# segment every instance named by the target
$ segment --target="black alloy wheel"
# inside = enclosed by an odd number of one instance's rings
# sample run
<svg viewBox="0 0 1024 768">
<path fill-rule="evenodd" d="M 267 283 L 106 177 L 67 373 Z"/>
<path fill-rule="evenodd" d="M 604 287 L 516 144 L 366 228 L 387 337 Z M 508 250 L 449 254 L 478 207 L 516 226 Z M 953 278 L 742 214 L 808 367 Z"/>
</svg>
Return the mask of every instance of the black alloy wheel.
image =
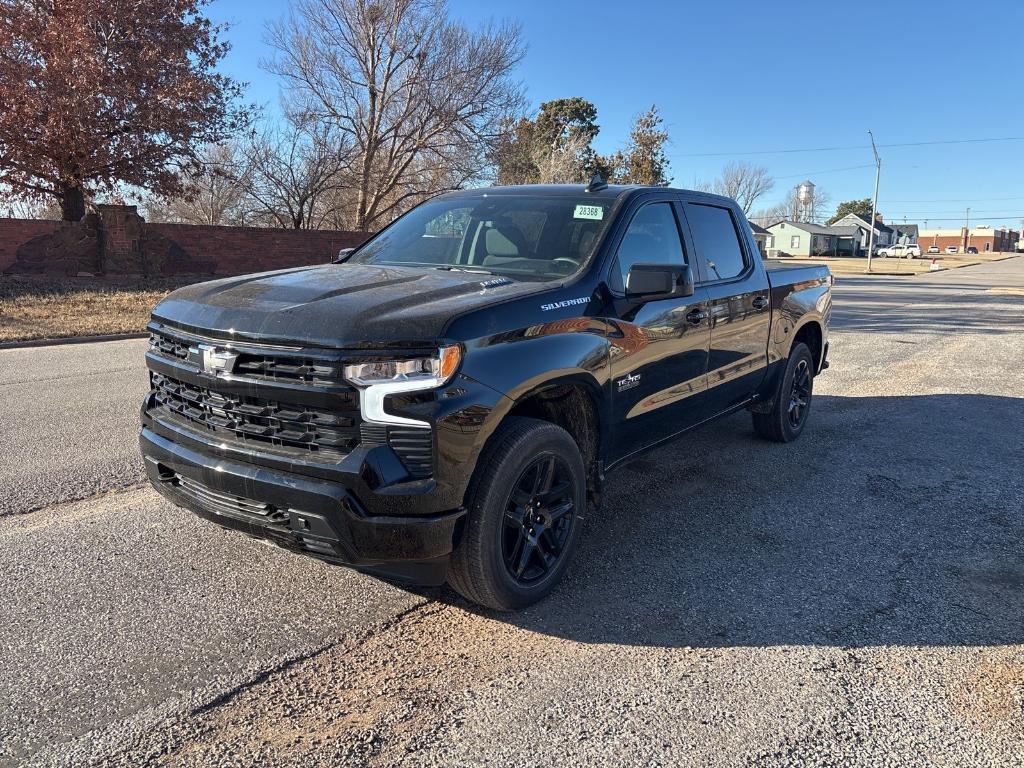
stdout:
<svg viewBox="0 0 1024 768">
<path fill-rule="evenodd" d="M 797 363 L 793 373 L 788 409 L 788 417 L 790 425 L 794 430 L 799 430 L 806 415 L 811 395 L 811 378 L 809 361 L 801 358 Z"/>
<path fill-rule="evenodd" d="M 574 520 L 574 487 L 568 466 L 564 460 L 554 455 L 545 455 L 537 458 L 522 471 L 506 502 L 501 546 L 503 562 L 508 573 L 517 584 L 527 586 L 545 578 L 558 563 L 564 551 Z"/>
<path fill-rule="evenodd" d="M 784 372 L 779 376 L 774 395 L 766 407 L 752 409 L 752 418 L 755 431 L 762 438 L 776 442 L 787 443 L 799 437 L 807 423 L 811 406 L 815 366 L 814 359 L 807 345 L 799 341 L 792 346 Z"/>
<path fill-rule="evenodd" d="M 586 513 L 587 476 L 583 457 L 575 440 L 565 429 L 552 423 L 527 417 L 508 416 L 496 430 L 478 461 L 465 500 L 467 513 L 463 530 L 450 558 L 448 583 L 471 602 L 501 611 L 514 610 L 533 604 L 551 592 L 569 567 L 582 531 Z"/>
</svg>

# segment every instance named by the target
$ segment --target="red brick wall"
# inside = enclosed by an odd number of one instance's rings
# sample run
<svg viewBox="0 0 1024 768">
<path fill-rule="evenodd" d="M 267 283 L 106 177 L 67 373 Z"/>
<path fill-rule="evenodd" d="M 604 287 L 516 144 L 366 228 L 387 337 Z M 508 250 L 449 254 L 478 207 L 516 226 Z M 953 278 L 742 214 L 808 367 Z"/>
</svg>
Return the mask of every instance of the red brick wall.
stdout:
<svg viewBox="0 0 1024 768">
<path fill-rule="evenodd" d="M 45 220 L 12 219 L 0 218 L 0 272 L 2 272 L 14 263 L 18 246 L 34 237 L 47 234 L 51 234 L 58 229 L 60 222 Z"/>
<path fill-rule="evenodd" d="M 341 248 L 357 246 L 367 238 L 366 233 L 325 230 L 296 230 L 155 223 L 146 225 L 147 231 L 161 235 L 176 242 L 193 260 L 214 262 L 217 275 L 241 274 L 304 265 L 326 263 L 336 256 Z"/>
<path fill-rule="evenodd" d="M 102 206 L 101 220 L 89 225 L 74 225 L 42 220 L 0 219 L 0 271 L 75 274 L 82 270 L 93 272 L 98 262 L 107 274 L 205 274 L 230 275 L 329 262 L 343 248 L 358 245 L 366 239 L 366 233 L 325 230 L 301 230 L 146 223 L 136 214 L 133 207 Z M 104 237 L 103 253 L 90 259 L 61 261 L 62 252 L 67 250 L 59 240 L 22 250 L 22 260 L 17 260 L 19 247 L 36 237 L 53 234 L 69 227 L 82 228 L 88 226 L 99 227 Z"/>
</svg>

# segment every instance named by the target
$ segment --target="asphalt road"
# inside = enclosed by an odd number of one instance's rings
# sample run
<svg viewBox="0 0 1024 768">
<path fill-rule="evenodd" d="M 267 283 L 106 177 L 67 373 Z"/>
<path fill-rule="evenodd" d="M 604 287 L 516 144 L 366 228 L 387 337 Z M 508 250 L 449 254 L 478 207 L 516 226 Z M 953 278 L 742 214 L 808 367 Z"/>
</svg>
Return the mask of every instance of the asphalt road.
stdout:
<svg viewBox="0 0 1024 768">
<path fill-rule="evenodd" d="M 41 509 L 48 506 L 142 483 L 144 479 L 135 438 L 138 428 L 138 409 L 149 386 L 143 359 L 147 340 L 125 341 L 0 350 L 0 396 L 4 405 L 0 415 L 0 515 Z"/>
<path fill-rule="evenodd" d="M 299 558 L 203 524 L 142 487 L 67 504 L 50 504 L 134 483 L 135 409 L 143 387 L 135 342 L 40 350 L 19 359 L 0 351 L 0 395 L 19 404 L 2 415 L 3 505 L 9 511 L 38 510 L 0 518 L 0 642 L 5 650 L 0 686 L 0 764 L 55 765 L 557 765 L 1020 765 L 1024 756 L 1024 410 L 1024 258 L 926 277 L 845 279 L 837 286 L 831 369 L 817 381 L 812 420 L 800 441 L 784 447 L 757 441 L 743 413 L 613 474 L 605 505 L 588 519 L 581 550 L 566 582 L 545 602 L 517 615 L 473 611 L 445 590 L 413 595 L 362 575 Z M 95 361 L 84 392 L 41 375 L 101 355 L 125 368 L 110 375 Z M 75 459 L 27 469 L 58 450 Z"/>
</svg>

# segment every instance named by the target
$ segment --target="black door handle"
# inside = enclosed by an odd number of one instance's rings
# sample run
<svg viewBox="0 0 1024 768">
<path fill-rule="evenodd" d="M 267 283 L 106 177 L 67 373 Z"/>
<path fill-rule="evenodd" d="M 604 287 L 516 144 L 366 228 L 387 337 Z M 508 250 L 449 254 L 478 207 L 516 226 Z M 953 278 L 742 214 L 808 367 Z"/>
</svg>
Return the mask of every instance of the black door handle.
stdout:
<svg viewBox="0 0 1024 768">
<path fill-rule="evenodd" d="M 752 305 L 754 309 L 758 310 L 762 310 L 768 306 L 769 302 L 768 298 L 763 296 L 756 296 L 752 301 Z"/>
<path fill-rule="evenodd" d="M 701 310 L 692 310 L 686 314 L 686 319 L 689 324 L 696 326 L 698 326 L 709 317 L 708 312 Z"/>
</svg>

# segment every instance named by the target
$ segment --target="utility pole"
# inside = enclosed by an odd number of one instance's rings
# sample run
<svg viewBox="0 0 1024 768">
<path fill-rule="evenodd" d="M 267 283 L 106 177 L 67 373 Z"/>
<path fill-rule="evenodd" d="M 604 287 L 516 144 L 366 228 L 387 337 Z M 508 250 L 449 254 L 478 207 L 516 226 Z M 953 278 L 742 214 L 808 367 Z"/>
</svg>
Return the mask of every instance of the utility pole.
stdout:
<svg viewBox="0 0 1024 768">
<path fill-rule="evenodd" d="M 871 272 L 872 261 L 874 242 L 875 222 L 880 174 L 881 160 L 877 152 L 872 132 L 868 131 L 870 137 L 876 165 L 876 176 L 869 233 L 868 254 L 868 261 L 867 272 Z"/>
<path fill-rule="evenodd" d="M 966 239 L 964 249 L 965 254 L 970 246 L 970 223 L 969 225 L 970 217 L 970 206 L 966 210 Z"/>
</svg>

